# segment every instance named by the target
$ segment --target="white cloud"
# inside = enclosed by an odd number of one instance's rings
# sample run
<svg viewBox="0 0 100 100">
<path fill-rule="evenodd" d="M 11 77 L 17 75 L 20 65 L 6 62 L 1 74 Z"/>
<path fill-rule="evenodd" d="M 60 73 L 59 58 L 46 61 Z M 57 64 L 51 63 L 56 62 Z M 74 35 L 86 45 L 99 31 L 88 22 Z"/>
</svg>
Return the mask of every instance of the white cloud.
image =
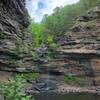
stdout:
<svg viewBox="0 0 100 100">
<path fill-rule="evenodd" d="M 31 17 L 32 19 L 33 17 L 36 22 L 40 22 L 42 19 L 44 14 L 50 14 L 54 11 L 52 10 L 55 9 L 57 7 L 63 6 L 78 2 L 80 0 L 29 0 L 31 1 L 27 0 L 26 1 L 26 6 Z"/>
</svg>

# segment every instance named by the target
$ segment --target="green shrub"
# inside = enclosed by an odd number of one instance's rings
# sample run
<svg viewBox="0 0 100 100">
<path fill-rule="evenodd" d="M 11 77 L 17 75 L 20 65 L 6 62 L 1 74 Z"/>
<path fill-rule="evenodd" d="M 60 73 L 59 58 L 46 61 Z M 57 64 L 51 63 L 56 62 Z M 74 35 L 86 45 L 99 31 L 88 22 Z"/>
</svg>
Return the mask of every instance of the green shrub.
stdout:
<svg viewBox="0 0 100 100">
<path fill-rule="evenodd" d="M 27 96 L 24 91 L 25 81 L 23 80 L 23 76 L 16 75 L 13 79 L 9 80 L 9 83 L 7 84 L 2 85 L 1 87 L 1 91 L 3 95 L 4 99 L 5 100 L 30 100 L 30 96 Z M 33 100 L 33 99 L 32 98 L 32 100 Z"/>
<path fill-rule="evenodd" d="M 29 31 L 32 35 L 33 41 L 33 47 L 35 48 L 40 46 L 41 44 L 45 39 L 44 37 L 45 37 L 43 32 L 44 30 L 44 26 L 42 24 L 36 23 L 31 23 L 29 27 Z"/>
<path fill-rule="evenodd" d="M 7 34 L 6 34 L 2 32 L 0 32 L 0 39 L 4 39 L 7 38 Z"/>
<path fill-rule="evenodd" d="M 18 74 L 19 76 L 23 76 L 23 79 L 26 80 L 31 79 L 29 80 L 34 80 L 38 79 L 39 75 L 39 73 L 27 73 L 23 74 Z"/>
<path fill-rule="evenodd" d="M 70 75 L 66 75 L 64 76 L 64 80 L 67 84 L 74 85 L 85 86 L 86 85 L 85 78 L 86 77 L 80 77 L 82 76 L 78 77 Z"/>
<path fill-rule="evenodd" d="M 49 59 L 54 57 L 56 52 L 55 52 L 58 47 L 58 46 L 54 41 L 54 36 L 52 34 L 48 34 L 44 31 L 46 30 L 43 24 L 42 23 L 38 23 L 32 22 L 34 23 L 31 23 L 29 27 L 29 31 L 32 35 L 33 43 L 33 49 L 35 50 L 41 47 L 42 44 L 44 44 L 47 48 L 46 52 L 42 55 L 42 59 L 43 58 Z M 38 59 L 39 58 L 40 59 L 39 53 L 38 55 L 35 51 L 33 54 L 32 52 L 32 54 L 34 58 L 34 59 Z"/>
<path fill-rule="evenodd" d="M 78 79 L 75 77 L 70 75 L 66 75 L 65 74 L 64 79 L 66 82 L 69 81 L 76 81 Z"/>
</svg>

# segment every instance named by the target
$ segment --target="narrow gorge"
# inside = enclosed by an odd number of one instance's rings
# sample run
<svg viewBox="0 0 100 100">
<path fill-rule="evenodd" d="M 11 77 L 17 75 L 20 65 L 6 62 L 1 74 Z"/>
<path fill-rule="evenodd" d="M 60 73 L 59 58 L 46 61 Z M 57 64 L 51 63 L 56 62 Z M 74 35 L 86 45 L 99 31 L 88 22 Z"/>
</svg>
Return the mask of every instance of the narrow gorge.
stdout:
<svg viewBox="0 0 100 100">
<path fill-rule="evenodd" d="M 28 27 L 30 23 L 29 20 L 29 16 L 27 10 L 25 6 L 25 0 L 0 0 L 0 81 L 6 81 L 14 75 L 14 73 L 33 73 L 35 72 L 40 74 L 38 79 L 35 81 L 29 79 L 28 82 L 31 83 L 31 91 L 27 89 L 27 92 L 31 94 L 31 93 L 45 91 L 50 91 L 62 93 L 64 92 L 65 93 L 69 91 L 72 92 L 85 92 L 96 93 L 96 92 L 100 93 L 100 7 L 98 6 L 95 7 L 89 10 L 83 15 L 77 18 L 76 22 L 70 30 L 70 31 L 65 34 L 65 35 L 56 39 L 57 43 L 59 47 L 56 51 L 56 56 L 52 59 L 48 60 L 40 58 L 41 59 L 34 59 L 33 55 L 34 49 L 32 46 L 32 37 L 30 32 L 28 32 Z M 77 77 L 81 80 L 76 81 L 75 83 L 73 82 L 65 84 L 67 83 L 64 81 L 65 76 L 76 77 Z M 48 85 L 44 87 L 43 88 L 44 85 Z"/>
</svg>

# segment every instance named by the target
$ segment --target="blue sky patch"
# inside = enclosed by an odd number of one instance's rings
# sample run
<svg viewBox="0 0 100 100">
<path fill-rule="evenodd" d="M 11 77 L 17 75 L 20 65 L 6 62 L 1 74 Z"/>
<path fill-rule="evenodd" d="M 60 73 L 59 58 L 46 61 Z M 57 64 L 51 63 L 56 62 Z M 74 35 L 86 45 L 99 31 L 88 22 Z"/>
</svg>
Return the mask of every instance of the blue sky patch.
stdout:
<svg viewBox="0 0 100 100">
<path fill-rule="evenodd" d="M 26 0 L 26 7 L 28 10 L 29 14 L 32 19 L 34 19 L 35 22 L 40 22 L 45 14 L 48 14 L 49 15 L 53 13 L 53 9 L 55 9 L 57 7 L 63 6 L 75 3 L 79 1 L 80 0 Z"/>
<path fill-rule="evenodd" d="M 40 9 L 44 9 L 45 8 L 45 4 L 44 3 L 40 1 L 39 3 L 38 1 L 38 8 Z"/>
</svg>

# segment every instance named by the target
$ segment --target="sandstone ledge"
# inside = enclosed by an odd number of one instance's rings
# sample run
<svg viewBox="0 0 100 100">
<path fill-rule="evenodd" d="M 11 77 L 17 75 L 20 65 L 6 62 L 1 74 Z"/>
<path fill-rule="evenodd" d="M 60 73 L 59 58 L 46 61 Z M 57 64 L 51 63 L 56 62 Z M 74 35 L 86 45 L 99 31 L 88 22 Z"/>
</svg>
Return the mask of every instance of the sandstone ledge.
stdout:
<svg viewBox="0 0 100 100">
<path fill-rule="evenodd" d="M 74 54 L 72 53 L 77 54 L 99 54 L 100 56 L 100 51 L 93 50 L 83 49 L 68 49 L 70 50 L 66 49 L 68 50 L 59 50 L 62 52 L 68 54 L 66 53 L 71 54 L 71 53 Z"/>
</svg>

